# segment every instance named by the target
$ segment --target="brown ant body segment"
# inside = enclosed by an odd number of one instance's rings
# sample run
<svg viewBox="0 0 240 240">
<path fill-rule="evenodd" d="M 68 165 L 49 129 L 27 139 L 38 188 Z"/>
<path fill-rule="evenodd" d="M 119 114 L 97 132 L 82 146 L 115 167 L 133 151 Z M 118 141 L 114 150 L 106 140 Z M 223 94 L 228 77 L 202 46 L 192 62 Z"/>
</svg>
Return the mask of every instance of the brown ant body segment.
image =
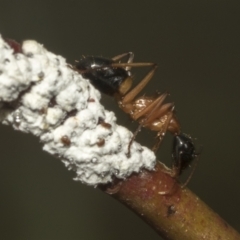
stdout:
<svg viewBox="0 0 240 240">
<path fill-rule="evenodd" d="M 172 133 L 174 137 L 172 156 L 173 160 L 173 167 L 170 175 L 175 178 L 179 176 L 184 168 L 185 169 L 196 156 L 195 149 L 191 139 L 188 135 L 181 133 L 180 129 L 180 125 L 174 113 L 174 103 L 165 103 L 165 100 L 168 95 L 167 93 L 158 94 L 157 97 L 142 96 L 137 98 L 137 96 L 151 80 L 157 68 L 156 63 L 133 63 L 134 54 L 131 51 L 117 56 L 111 59 L 91 56 L 85 57 L 78 61 L 75 68 L 83 77 L 89 79 L 94 86 L 101 92 L 114 97 L 118 102 L 119 107 L 125 112 L 130 115 L 132 119 L 139 122 L 139 127 L 135 132 L 129 144 L 128 151 L 129 155 L 131 144 L 142 127 L 148 128 L 153 131 L 157 131 L 157 140 L 153 148 L 153 152 L 157 151 L 167 131 Z M 133 89 L 132 87 L 133 77 L 130 71 L 132 67 L 147 67 L 147 66 L 151 67 L 150 71 L 143 78 Z M 119 62 L 123 57 L 128 57 L 127 62 Z"/>
</svg>

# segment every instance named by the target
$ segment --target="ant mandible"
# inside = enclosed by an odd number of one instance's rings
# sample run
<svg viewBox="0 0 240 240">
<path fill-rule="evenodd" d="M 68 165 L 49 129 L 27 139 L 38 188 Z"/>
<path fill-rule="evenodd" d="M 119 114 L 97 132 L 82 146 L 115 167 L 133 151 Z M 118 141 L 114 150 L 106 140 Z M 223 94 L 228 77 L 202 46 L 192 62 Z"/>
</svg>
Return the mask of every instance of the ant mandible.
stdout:
<svg viewBox="0 0 240 240">
<path fill-rule="evenodd" d="M 198 155 L 195 151 L 195 148 L 191 137 L 181 132 L 179 123 L 175 116 L 173 103 L 164 103 L 164 101 L 168 95 L 167 93 L 158 94 L 157 97 L 142 96 L 136 99 L 137 96 L 149 82 L 153 76 L 157 68 L 157 64 L 147 62 L 133 63 L 134 54 L 130 52 L 115 56 L 111 59 L 93 56 L 88 56 L 81 59 L 77 62 L 74 68 L 76 70 L 85 78 L 89 79 L 94 86 L 100 91 L 115 98 L 118 102 L 119 107 L 125 112 L 130 115 L 132 119 L 139 122 L 139 127 L 135 132 L 128 146 L 128 156 L 130 153 L 130 148 L 133 141 L 142 127 L 148 128 L 154 131 L 157 131 L 157 141 L 153 147 L 153 151 L 156 152 L 160 145 L 166 132 L 168 131 L 174 135 L 172 155 L 173 163 L 170 175 L 175 178 L 179 176 L 182 172 Z M 131 89 L 133 80 L 131 72 L 131 67 L 146 67 L 151 66 L 150 70 L 135 87 Z M 128 57 L 127 62 L 119 62 L 123 57 Z M 185 186 L 189 180 L 189 178 L 186 183 L 182 186 Z"/>
</svg>

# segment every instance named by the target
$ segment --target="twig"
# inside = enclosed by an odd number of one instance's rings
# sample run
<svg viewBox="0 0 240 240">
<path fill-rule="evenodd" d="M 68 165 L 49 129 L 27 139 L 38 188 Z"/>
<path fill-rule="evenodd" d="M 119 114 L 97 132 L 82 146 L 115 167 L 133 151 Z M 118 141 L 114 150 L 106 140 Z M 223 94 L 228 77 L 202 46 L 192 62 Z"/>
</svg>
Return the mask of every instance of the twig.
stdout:
<svg viewBox="0 0 240 240">
<path fill-rule="evenodd" d="M 158 163 L 155 171 L 143 171 L 142 173 L 133 175 L 126 180 L 119 182 L 111 187 L 118 191 L 112 196 L 114 197 L 132 210 L 157 231 L 159 235 L 165 239 L 178 240 L 196 240 L 200 239 L 213 240 L 217 240 L 221 239 L 228 240 L 235 240 L 240 239 L 239 233 L 230 226 L 217 214 L 196 196 L 196 195 L 186 188 L 182 189 L 180 185 L 171 177 L 166 172 L 165 166 L 160 163 Z M 171 190 L 167 195 L 162 193 L 169 190 Z M 109 187 L 104 190 L 109 192 Z"/>
</svg>

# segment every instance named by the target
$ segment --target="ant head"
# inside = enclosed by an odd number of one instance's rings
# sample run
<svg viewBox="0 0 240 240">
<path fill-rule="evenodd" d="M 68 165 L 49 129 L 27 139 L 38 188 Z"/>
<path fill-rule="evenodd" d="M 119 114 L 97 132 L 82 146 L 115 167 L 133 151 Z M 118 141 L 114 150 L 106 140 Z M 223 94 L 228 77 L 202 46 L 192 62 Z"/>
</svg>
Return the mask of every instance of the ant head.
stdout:
<svg viewBox="0 0 240 240">
<path fill-rule="evenodd" d="M 188 135 L 184 133 L 179 133 L 181 134 L 175 135 L 173 142 L 173 152 L 172 150 L 173 165 L 178 168 L 179 168 L 179 173 L 180 173 L 189 166 L 192 161 L 200 154 L 198 153 L 196 153 L 194 144 L 192 138 Z"/>
</svg>

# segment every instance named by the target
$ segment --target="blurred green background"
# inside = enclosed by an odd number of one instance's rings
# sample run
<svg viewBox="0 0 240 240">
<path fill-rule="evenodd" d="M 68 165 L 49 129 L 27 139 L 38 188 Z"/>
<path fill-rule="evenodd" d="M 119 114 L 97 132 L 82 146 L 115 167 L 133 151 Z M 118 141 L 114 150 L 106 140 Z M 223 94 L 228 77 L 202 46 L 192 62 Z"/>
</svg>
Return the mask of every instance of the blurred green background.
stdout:
<svg viewBox="0 0 240 240">
<path fill-rule="evenodd" d="M 183 131 L 197 138 L 196 145 L 204 148 L 197 169 L 188 187 L 194 192 L 230 224 L 240 231 L 239 215 L 240 211 L 239 171 L 240 167 L 239 155 L 240 123 L 239 95 L 240 81 L 240 1 L 197 0 L 179 1 L 154 0 L 144 1 L 130 0 L 126 1 L 94 0 L 33 1 L 0 0 L 0 33 L 4 36 L 18 40 L 35 39 L 46 46 L 50 51 L 65 56 L 71 64 L 82 55 L 99 55 L 111 57 L 124 52 L 133 51 L 137 62 L 148 61 L 159 63 L 159 69 L 151 82 L 144 92 L 149 96 L 157 90 L 162 91 L 168 90 L 171 94 L 170 100 L 175 102 L 178 117 L 182 125 Z M 160 239 L 152 229 L 127 209 L 110 197 L 98 190 L 73 181 L 74 173 L 67 171 L 61 162 L 41 150 L 41 144 L 32 136 L 13 131 L 10 127 L 1 126 L 0 144 L 1 148 L 0 173 L 0 238 L 4 240 L 66 240 L 85 240 Z M 133 129 L 137 128 L 119 108 L 113 99 L 103 96 L 102 101 L 106 108 L 116 112 L 119 123 Z M 170 164 L 171 144 L 172 139 L 169 135 L 159 151 L 158 157 Z M 141 143 L 150 146 L 154 139 L 154 134 L 143 130 L 136 139 Z M 135 80 L 139 81 L 147 70 L 143 69 L 134 69 Z"/>
</svg>

